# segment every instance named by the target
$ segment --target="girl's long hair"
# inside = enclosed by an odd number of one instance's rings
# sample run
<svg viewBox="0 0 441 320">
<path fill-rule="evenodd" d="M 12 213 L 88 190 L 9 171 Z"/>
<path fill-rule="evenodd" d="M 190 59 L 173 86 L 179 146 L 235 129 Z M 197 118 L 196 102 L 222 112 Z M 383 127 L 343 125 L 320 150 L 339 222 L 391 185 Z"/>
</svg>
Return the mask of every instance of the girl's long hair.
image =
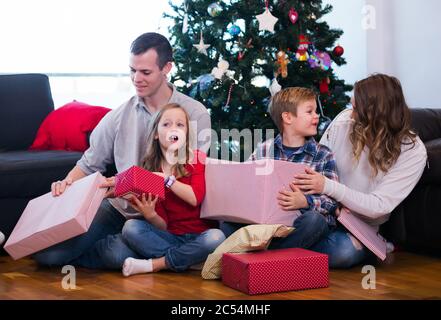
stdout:
<svg viewBox="0 0 441 320">
<path fill-rule="evenodd" d="M 185 176 L 188 176 L 188 172 L 185 168 L 185 165 L 191 162 L 193 154 L 190 148 L 191 142 L 191 137 L 189 123 L 189 118 L 187 113 L 179 104 L 171 103 L 166 105 L 159 111 L 155 114 L 150 122 L 150 129 L 147 138 L 147 150 L 142 162 L 142 167 L 152 172 L 158 172 L 162 170 L 162 165 L 163 157 L 159 140 L 154 138 L 158 135 L 158 128 L 160 120 L 165 112 L 172 109 L 179 109 L 183 110 L 186 116 L 186 125 L 187 127 L 186 140 L 184 144 L 180 149 L 175 151 L 175 156 L 177 157 L 177 161 L 171 168 L 173 174 L 178 178 Z"/>
<path fill-rule="evenodd" d="M 376 74 L 356 83 L 354 89 L 354 98 L 355 102 L 354 106 L 353 115 L 355 122 L 350 136 L 350 140 L 352 144 L 354 157 L 358 161 L 364 148 L 367 147 L 369 151 L 368 159 L 375 177 L 381 171 L 385 173 L 395 164 L 401 153 L 403 145 L 415 144 L 416 140 L 416 135 L 411 129 L 411 114 L 408 106 L 406 103 L 401 85 L 397 78 L 381 74 Z"/>
</svg>

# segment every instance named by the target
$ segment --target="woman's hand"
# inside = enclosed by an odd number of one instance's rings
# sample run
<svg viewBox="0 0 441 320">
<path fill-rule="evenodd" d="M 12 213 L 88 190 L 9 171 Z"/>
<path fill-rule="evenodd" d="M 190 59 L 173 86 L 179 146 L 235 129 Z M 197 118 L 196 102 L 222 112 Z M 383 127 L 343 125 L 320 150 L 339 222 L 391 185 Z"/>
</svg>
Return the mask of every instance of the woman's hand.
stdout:
<svg viewBox="0 0 441 320">
<path fill-rule="evenodd" d="M 290 211 L 307 208 L 309 206 L 306 198 L 304 194 L 295 185 L 291 183 L 290 185 L 291 191 L 287 190 L 281 190 L 277 199 L 279 204 L 284 211 Z"/>
<path fill-rule="evenodd" d="M 143 214 L 144 218 L 147 220 L 154 218 L 157 214 L 155 210 L 155 206 L 158 200 L 158 196 L 157 196 L 153 198 L 151 193 L 150 192 L 148 198 L 145 197 L 147 196 L 143 193 L 140 201 L 136 196 L 133 196 L 129 201 L 131 205 L 131 206 L 139 212 Z"/>
<path fill-rule="evenodd" d="M 322 194 L 324 190 L 325 181 L 325 177 L 321 174 L 316 172 L 310 168 L 305 169 L 306 174 L 301 174 L 294 177 L 295 179 L 293 183 L 302 191 L 307 195 Z"/>
</svg>

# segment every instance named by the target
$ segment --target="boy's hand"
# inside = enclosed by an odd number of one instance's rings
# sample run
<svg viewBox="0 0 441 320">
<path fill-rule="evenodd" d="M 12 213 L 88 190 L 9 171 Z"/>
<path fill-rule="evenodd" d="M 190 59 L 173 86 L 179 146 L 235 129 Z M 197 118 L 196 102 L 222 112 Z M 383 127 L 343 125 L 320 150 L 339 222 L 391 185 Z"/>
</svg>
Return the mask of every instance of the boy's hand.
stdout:
<svg viewBox="0 0 441 320">
<path fill-rule="evenodd" d="M 279 200 L 279 204 L 284 211 L 290 211 L 308 208 L 309 206 L 307 200 L 305 196 L 298 187 L 297 188 L 292 182 L 290 185 L 291 191 L 287 190 L 281 190 L 277 199 Z"/>
<path fill-rule="evenodd" d="M 138 211 L 138 212 L 142 213 L 146 220 L 148 220 L 156 216 L 155 206 L 159 198 L 157 196 L 153 198 L 151 193 L 150 192 L 148 198 L 145 197 L 147 196 L 143 193 L 140 201 L 136 196 L 132 196 L 130 200 L 129 201 L 132 207 Z"/>
<path fill-rule="evenodd" d="M 109 177 L 111 178 L 106 178 L 106 182 L 105 182 L 98 187 L 103 188 L 108 188 L 108 190 L 105 195 L 105 198 L 113 198 L 115 197 L 114 193 L 115 181 L 115 177 Z"/>
<path fill-rule="evenodd" d="M 321 174 L 316 172 L 310 168 L 305 169 L 306 174 L 301 174 L 294 177 L 295 179 L 293 183 L 302 191 L 305 192 L 306 195 L 321 194 L 323 193 L 325 182 L 325 177 Z"/>
</svg>

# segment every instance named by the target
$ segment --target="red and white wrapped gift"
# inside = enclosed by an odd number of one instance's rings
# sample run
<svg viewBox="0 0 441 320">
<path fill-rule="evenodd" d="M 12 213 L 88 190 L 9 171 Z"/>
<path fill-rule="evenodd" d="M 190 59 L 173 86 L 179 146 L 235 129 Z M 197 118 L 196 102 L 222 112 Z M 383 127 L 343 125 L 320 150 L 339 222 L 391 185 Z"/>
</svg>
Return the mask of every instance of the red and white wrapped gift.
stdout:
<svg viewBox="0 0 441 320">
<path fill-rule="evenodd" d="M 328 257 L 327 255 L 299 248 L 294 248 L 290 249 L 270 250 L 240 254 L 228 253 L 224 254 L 222 260 L 222 282 L 226 285 L 232 288 L 251 295 L 272 293 L 276 292 L 291 291 L 329 287 L 329 274 Z"/>
<path fill-rule="evenodd" d="M 164 178 L 157 175 L 149 171 L 137 166 L 133 166 L 128 169 L 120 173 L 115 176 L 115 188 L 114 193 L 116 197 L 120 197 L 128 199 L 133 195 L 139 198 L 145 193 L 147 198 L 149 193 L 163 200 L 165 199 L 165 195 Z"/>
</svg>

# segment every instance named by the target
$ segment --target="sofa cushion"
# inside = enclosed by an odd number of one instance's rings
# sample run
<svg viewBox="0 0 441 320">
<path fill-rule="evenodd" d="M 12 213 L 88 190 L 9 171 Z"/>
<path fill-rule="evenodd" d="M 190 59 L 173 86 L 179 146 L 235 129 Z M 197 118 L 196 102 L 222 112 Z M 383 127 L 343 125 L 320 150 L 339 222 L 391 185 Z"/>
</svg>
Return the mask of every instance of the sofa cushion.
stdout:
<svg viewBox="0 0 441 320">
<path fill-rule="evenodd" d="M 0 75 L 0 117 L 1 121 L 0 132 L 0 152 L 11 150 L 21 150 L 28 149 L 34 139 L 40 125 L 45 118 L 54 108 L 48 76 L 41 74 L 16 74 L 14 75 Z"/>
<path fill-rule="evenodd" d="M 111 109 L 98 106 L 92 106 L 81 102 L 73 101 L 50 113 L 39 128 L 36 138 L 30 148 L 32 150 L 57 150 L 78 151 L 83 152 L 89 147 L 88 136 L 100 121 Z"/>
<path fill-rule="evenodd" d="M 35 197 L 41 195 L 50 191 L 50 186 L 53 181 L 63 179 L 66 175 L 75 165 L 83 154 L 78 152 L 54 151 L 10 151 L 8 152 L 0 152 L 0 198 L 18 198 Z"/>
</svg>

